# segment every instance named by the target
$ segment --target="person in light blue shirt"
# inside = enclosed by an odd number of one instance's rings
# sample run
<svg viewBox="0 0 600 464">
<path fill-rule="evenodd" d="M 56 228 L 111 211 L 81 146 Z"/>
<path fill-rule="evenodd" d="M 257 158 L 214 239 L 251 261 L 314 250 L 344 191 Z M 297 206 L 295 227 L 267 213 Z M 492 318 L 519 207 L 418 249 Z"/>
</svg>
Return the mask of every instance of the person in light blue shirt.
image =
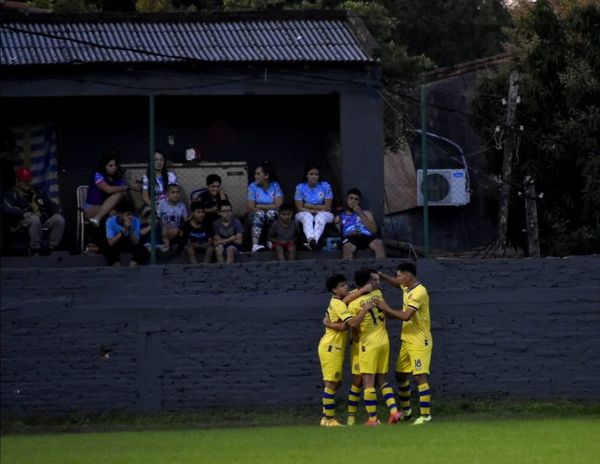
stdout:
<svg viewBox="0 0 600 464">
<path fill-rule="evenodd" d="M 308 164 L 305 169 L 305 175 L 306 181 L 298 184 L 296 187 L 294 198 L 297 211 L 295 218 L 297 222 L 302 224 L 302 227 L 307 240 L 305 247 L 311 250 L 318 248 L 318 243 L 324 231 L 326 224 L 330 223 L 334 220 L 334 216 L 331 212 L 333 197 L 333 193 L 330 185 L 328 182 L 320 180 L 320 170 L 318 165 L 314 164 Z"/>
<path fill-rule="evenodd" d="M 264 249 L 264 245 L 259 243 L 260 238 L 264 225 L 270 225 L 277 217 L 279 208 L 283 202 L 284 198 L 282 190 L 275 173 L 270 163 L 265 161 L 261 163 L 256 167 L 254 175 L 255 182 L 251 183 L 248 188 L 247 202 L 249 211 L 249 221 L 251 226 L 252 242 L 252 252 L 256 252 Z"/>
<path fill-rule="evenodd" d="M 134 253 L 129 266 L 135 266 L 139 264 L 145 264 L 148 260 L 150 255 L 148 250 L 144 246 L 140 244 L 140 220 L 129 211 L 125 211 L 106 220 L 106 234 L 107 246 L 105 252 L 105 257 L 108 264 L 112 266 L 116 266 L 120 265 L 119 258 L 121 253 Z"/>
</svg>

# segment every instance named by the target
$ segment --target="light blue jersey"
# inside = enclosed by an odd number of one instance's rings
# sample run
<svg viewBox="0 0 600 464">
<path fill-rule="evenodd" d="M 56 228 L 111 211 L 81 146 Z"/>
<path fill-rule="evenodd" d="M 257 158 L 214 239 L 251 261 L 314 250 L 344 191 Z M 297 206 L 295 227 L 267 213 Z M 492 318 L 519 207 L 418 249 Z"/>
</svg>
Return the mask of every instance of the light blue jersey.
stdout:
<svg viewBox="0 0 600 464">
<path fill-rule="evenodd" d="M 303 201 L 303 204 L 314 205 L 323 205 L 327 199 L 333 199 L 333 193 L 330 184 L 322 180 L 321 182 L 317 183 L 315 187 L 310 187 L 307 182 L 297 184 L 295 192 L 294 199 L 298 201 Z"/>
<path fill-rule="evenodd" d="M 277 181 L 272 181 L 266 190 L 262 187 L 253 182 L 249 184 L 248 191 L 247 199 L 255 201 L 256 204 L 274 204 L 277 197 L 283 197 L 283 193 L 280 185 Z"/>
<path fill-rule="evenodd" d="M 118 221 L 118 216 L 113 216 L 108 218 L 106 222 L 106 238 L 111 239 L 115 237 L 118 233 L 123 231 L 123 227 Z M 131 223 L 131 228 L 130 232 L 132 236 L 139 239 L 140 233 L 140 222 L 137 217 L 133 216 Z"/>
</svg>

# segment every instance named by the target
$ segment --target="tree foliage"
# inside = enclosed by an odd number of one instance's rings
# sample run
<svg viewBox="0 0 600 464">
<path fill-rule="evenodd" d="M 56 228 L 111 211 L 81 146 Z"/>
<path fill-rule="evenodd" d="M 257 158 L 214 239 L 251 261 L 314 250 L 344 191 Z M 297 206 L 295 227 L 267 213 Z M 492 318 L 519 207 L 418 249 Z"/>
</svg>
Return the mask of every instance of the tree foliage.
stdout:
<svg viewBox="0 0 600 464">
<path fill-rule="evenodd" d="M 508 49 L 512 55 L 511 64 L 496 75 L 483 80 L 474 106 L 480 117 L 489 122 L 482 127 L 491 136 L 496 121 L 502 121 L 504 109 L 496 101 L 485 96 L 492 94 L 506 95 L 509 71 L 516 68 L 521 74 L 519 92 L 522 102 L 517 108 L 517 123 L 524 126 L 513 178 L 518 182 L 526 174 L 535 176 L 538 191 L 545 193 L 543 200 L 539 201 L 541 242 L 545 253 L 555 255 L 600 252 L 600 5 L 596 2 L 581 0 L 557 1 L 539 0 L 534 3 L 521 2 L 514 7 L 515 27 L 509 31 Z M 501 152 L 489 159 L 490 168 L 500 173 Z"/>
</svg>

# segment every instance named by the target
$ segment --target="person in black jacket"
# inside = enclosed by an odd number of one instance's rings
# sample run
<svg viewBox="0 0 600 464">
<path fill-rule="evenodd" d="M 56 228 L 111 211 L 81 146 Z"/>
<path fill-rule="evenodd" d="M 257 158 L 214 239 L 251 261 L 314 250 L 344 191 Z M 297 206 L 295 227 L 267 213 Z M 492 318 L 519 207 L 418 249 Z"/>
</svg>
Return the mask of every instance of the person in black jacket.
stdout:
<svg viewBox="0 0 600 464">
<path fill-rule="evenodd" d="M 64 218 L 59 212 L 59 206 L 50 200 L 45 192 L 31 185 L 32 174 L 29 169 L 22 167 L 16 170 L 16 186 L 6 193 L 2 207 L 4 214 L 11 219 L 14 226 L 10 229 L 15 233 L 20 229 L 27 228 L 29 236 L 29 248 L 32 255 L 38 255 L 42 245 L 43 229 L 48 229 L 48 246 L 50 252 L 58 247 L 63 235 L 65 224 Z"/>
</svg>

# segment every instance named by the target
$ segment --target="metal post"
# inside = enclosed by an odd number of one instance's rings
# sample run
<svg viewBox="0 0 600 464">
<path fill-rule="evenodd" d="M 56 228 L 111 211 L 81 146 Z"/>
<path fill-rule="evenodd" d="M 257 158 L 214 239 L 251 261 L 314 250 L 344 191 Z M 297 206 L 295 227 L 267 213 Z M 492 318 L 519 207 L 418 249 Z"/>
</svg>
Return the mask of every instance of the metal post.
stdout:
<svg viewBox="0 0 600 464">
<path fill-rule="evenodd" d="M 154 95 L 149 95 L 149 178 L 149 194 L 151 201 L 150 207 L 151 209 L 151 219 L 150 223 L 151 227 L 151 263 L 152 265 L 156 264 L 156 209 L 155 194 L 156 178 L 154 158 L 155 148 L 155 102 Z"/>
<path fill-rule="evenodd" d="M 424 251 L 425 257 L 428 257 L 430 252 L 429 241 L 429 221 L 428 198 L 428 190 L 427 186 L 428 170 L 427 145 L 427 88 L 423 85 L 420 90 L 421 116 L 421 142 L 422 170 L 423 176 L 420 188 L 423 196 L 423 215 L 424 237 Z"/>
</svg>

